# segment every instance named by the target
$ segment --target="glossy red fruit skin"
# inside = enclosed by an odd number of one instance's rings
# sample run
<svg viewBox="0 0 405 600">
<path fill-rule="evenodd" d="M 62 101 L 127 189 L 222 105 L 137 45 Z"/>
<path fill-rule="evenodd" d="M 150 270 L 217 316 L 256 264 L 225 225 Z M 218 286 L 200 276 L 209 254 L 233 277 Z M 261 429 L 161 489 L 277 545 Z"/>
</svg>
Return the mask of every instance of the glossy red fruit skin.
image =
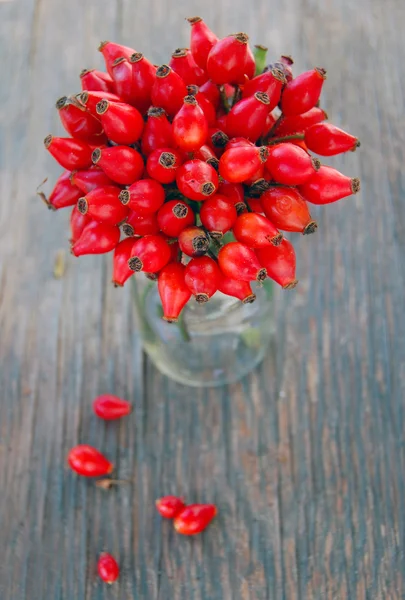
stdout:
<svg viewBox="0 0 405 600">
<path fill-rule="evenodd" d="M 310 179 L 315 172 L 320 166 L 319 161 L 311 157 L 307 152 L 291 143 L 287 142 L 268 147 L 269 154 L 266 163 L 266 167 L 270 172 L 274 180 L 279 183 L 286 185 L 299 185 Z"/>
<path fill-rule="evenodd" d="M 106 92 L 115 93 L 114 83 L 113 79 L 107 73 L 94 69 L 89 70 L 85 69 L 80 73 L 81 84 L 82 90 Z"/>
<path fill-rule="evenodd" d="M 216 84 L 209 80 L 205 83 L 199 87 L 199 93 L 204 95 L 210 102 L 213 106 L 215 110 L 219 108 L 220 102 L 220 93 Z"/>
<path fill-rule="evenodd" d="M 357 178 L 351 178 L 328 166 L 323 166 L 304 184 L 298 187 L 298 190 L 304 199 L 314 204 L 327 204 L 335 202 L 343 198 L 359 192 L 360 188 L 360 180 Z"/>
<path fill-rule="evenodd" d="M 135 53 L 129 58 L 132 69 L 132 90 L 134 97 L 132 103 L 143 115 L 152 103 L 151 97 L 153 84 L 154 84 L 156 76 L 156 67 L 151 62 L 146 59 L 142 53 Z"/>
<path fill-rule="evenodd" d="M 128 266 L 128 260 L 130 259 L 133 245 L 135 241 L 133 237 L 128 237 L 119 242 L 114 251 L 113 264 L 113 269 L 112 282 L 115 287 L 122 287 L 125 283 L 134 273 Z M 108 399 L 116 397 L 108 395 L 104 397 Z M 114 408 L 114 404 L 110 402 L 112 411 Z M 109 400 L 105 400 L 104 404 L 108 405 Z M 111 417 L 115 419 L 119 417 Z M 128 414 L 124 412 L 123 414 Z"/>
<path fill-rule="evenodd" d="M 192 258 L 186 267 L 185 274 L 185 282 L 186 284 L 198 303 L 204 303 L 208 301 L 217 290 L 220 277 L 220 272 L 217 263 L 211 258 L 207 256 L 201 256 L 203 257 Z"/>
<path fill-rule="evenodd" d="M 165 203 L 159 210 L 157 216 L 158 224 L 161 231 L 170 237 L 176 238 L 182 230 L 189 226 L 194 224 L 195 220 L 195 214 L 185 201 L 173 199 Z"/>
<path fill-rule="evenodd" d="M 258 92 L 262 92 L 267 94 L 269 99 L 269 112 L 273 110 L 279 103 L 283 86 L 286 82 L 285 78 L 282 72 L 278 69 L 273 68 L 273 69 L 255 77 L 249 81 L 246 81 L 243 87 L 242 98 L 246 98 L 251 96 Z"/>
<path fill-rule="evenodd" d="M 248 49 L 247 43 L 249 37 L 245 34 L 234 34 L 226 37 L 218 41 L 213 47 L 208 55 L 207 64 L 207 71 L 211 80 L 218 85 L 227 84 L 239 84 L 244 82 L 245 77 L 245 66 Z"/>
<path fill-rule="evenodd" d="M 93 411 L 101 419 L 110 421 L 119 419 L 130 414 L 132 410 L 132 406 L 128 401 L 111 394 L 104 394 L 95 398 L 93 402 Z M 128 240 L 124 240 L 126 243 Z"/>
<path fill-rule="evenodd" d="M 273 224 L 278 228 L 285 231 L 299 232 L 305 234 L 313 233 L 317 227 L 316 221 L 312 220 L 307 203 L 295 188 L 279 186 L 271 188 L 262 194 L 260 200 L 262 210 Z"/>
<path fill-rule="evenodd" d="M 174 526 L 177 533 L 185 535 L 194 535 L 200 533 L 205 530 L 217 514 L 217 509 L 215 505 L 209 504 L 195 504 L 187 506 L 179 515 L 177 515 L 174 521 Z"/>
<path fill-rule="evenodd" d="M 269 99 L 266 93 L 258 92 L 253 95 L 244 99 L 235 104 L 229 113 L 226 118 L 226 131 L 230 138 L 241 136 L 255 143 L 264 130 L 269 112 Z"/>
<path fill-rule="evenodd" d="M 219 168 L 220 175 L 226 180 L 232 183 L 241 183 L 253 176 L 266 160 L 268 155 L 268 151 L 265 147 L 247 146 L 245 147 L 235 147 L 225 151 L 220 159 Z"/>
<path fill-rule="evenodd" d="M 48 207 L 55 210 L 75 205 L 77 201 L 82 195 L 81 191 L 71 181 L 71 175 L 70 171 L 64 171 L 57 180 L 54 187 L 47 200 Z"/>
<path fill-rule="evenodd" d="M 202 225 L 208 230 L 213 237 L 220 238 L 233 227 L 237 219 L 237 211 L 235 205 L 225 196 L 216 194 L 203 203 L 200 210 L 200 217 Z"/>
<path fill-rule="evenodd" d="M 157 509 L 161 516 L 168 519 L 172 519 L 176 517 L 186 506 L 183 499 L 178 497 L 169 495 L 156 500 L 155 504 Z"/>
<path fill-rule="evenodd" d="M 120 97 L 121 101 L 133 105 L 135 94 L 133 90 L 132 73 L 132 67 L 128 60 L 124 57 L 119 57 L 112 63 L 112 75 L 114 82 L 115 93 Z"/>
<path fill-rule="evenodd" d="M 129 210 L 128 216 L 126 222 L 122 225 L 122 229 L 125 235 L 132 237 L 139 237 L 147 235 L 154 235 L 159 233 L 159 228 L 157 220 L 157 214 L 142 215 L 133 210 Z"/>
<path fill-rule="evenodd" d="M 255 59 L 252 51 L 249 45 L 247 45 L 247 51 L 245 63 L 245 75 L 249 80 L 253 78 L 256 70 Z"/>
<path fill-rule="evenodd" d="M 126 146 L 118 145 L 94 150 L 92 154 L 93 163 L 99 166 L 111 180 L 122 185 L 129 185 L 141 178 L 144 170 L 144 165 L 142 157 L 139 152 Z"/>
<path fill-rule="evenodd" d="M 173 144 L 172 125 L 168 120 L 165 112 L 162 108 L 151 107 L 148 112 L 148 118 L 142 135 L 141 144 L 142 152 L 147 156 L 157 149 L 162 148 L 170 148 Z"/>
<path fill-rule="evenodd" d="M 185 282 L 185 266 L 178 262 L 171 262 L 164 267 L 160 272 L 158 276 L 158 288 L 163 310 L 163 319 L 168 322 L 177 322 L 179 316 L 182 310 L 191 297 L 191 293 Z M 157 506 L 160 513 L 168 518 L 173 518 L 174 515 L 169 517 L 160 510 Z M 159 507 L 163 509 L 163 505 Z M 182 510 L 181 507 L 177 509 Z"/>
<path fill-rule="evenodd" d="M 249 198 L 248 201 L 249 206 L 252 211 L 256 213 L 264 213 L 263 207 L 261 203 L 260 199 L 256 198 Z"/>
<path fill-rule="evenodd" d="M 225 151 L 231 148 L 249 147 L 253 147 L 256 145 L 251 141 L 249 140 L 244 137 L 238 136 L 236 136 L 229 140 L 225 147 Z"/>
<path fill-rule="evenodd" d="M 162 235 L 148 235 L 136 240 L 132 248 L 131 257 L 128 262 L 130 268 L 135 272 L 142 271 L 149 273 L 157 273 L 168 263 L 171 257 L 171 253 L 169 245 L 166 240 Z"/>
<path fill-rule="evenodd" d="M 277 127 L 274 135 L 277 137 L 281 137 L 298 133 L 304 133 L 307 129 L 313 125 L 328 119 L 328 115 L 324 110 L 315 106 L 308 111 L 299 115 L 287 117 L 283 117 L 280 123 Z"/>
<path fill-rule="evenodd" d="M 99 452 L 96 448 L 88 445 L 79 445 L 74 447 L 69 451 L 67 459 L 71 469 L 80 475 L 88 477 L 96 477 L 110 474 L 113 470 L 113 466 L 104 455 Z"/>
<path fill-rule="evenodd" d="M 55 137 L 49 134 L 45 139 L 44 142 L 45 147 L 57 162 L 64 168 L 71 171 L 77 169 L 85 169 L 91 166 L 91 158 L 92 152 L 90 146 L 81 140 L 68 138 Z"/>
<path fill-rule="evenodd" d="M 247 246 L 239 242 L 230 242 L 221 248 L 218 257 L 218 263 L 223 275 L 231 279 L 235 279 L 248 282 L 256 280 L 261 281 L 266 278 L 266 270 L 260 264 L 254 251 Z"/>
<path fill-rule="evenodd" d="M 205 115 L 194 96 L 185 96 L 183 105 L 174 118 L 172 123 L 174 144 L 181 149 L 188 152 L 192 152 L 200 148 L 206 141 L 208 134 L 208 124 Z"/>
<path fill-rule="evenodd" d="M 100 555 L 98 562 L 98 573 L 101 579 L 105 582 L 109 584 L 113 583 L 118 579 L 120 571 L 118 564 L 113 556 L 106 553 Z"/>
<path fill-rule="evenodd" d="M 249 178 L 245 179 L 244 184 L 247 186 L 251 186 L 255 184 L 259 181 L 263 179 L 264 179 L 265 173 L 265 169 L 264 165 L 261 165 L 258 170 L 249 177 Z"/>
<path fill-rule="evenodd" d="M 165 200 L 165 191 L 162 185 L 158 182 L 152 179 L 143 179 L 137 181 L 126 190 L 123 190 L 120 195 L 120 199 L 123 204 L 141 215 L 148 215 L 157 212 L 163 204 Z"/>
<path fill-rule="evenodd" d="M 128 213 L 128 208 L 120 202 L 119 197 L 121 189 L 115 186 L 105 186 L 95 189 L 79 199 L 77 204 L 79 211 L 83 214 L 87 214 L 92 220 L 112 225 L 117 225 L 124 221 Z"/>
<path fill-rule="evenodd" d="M 199 67 L 196 63 L 190 50 L 186 48 L 178 48 L 172 55 L 169 65 L 183 80 L 188 85 L 201 85 L 207 81 L 208 77 L 204 70 Z"/>
<path fill-rule="evenodd" d="M 78 209 L 75 205 L 71 213 L 70 220 L 70 226 L 71 234 L 70 243 L 74 244 L 81 235 L 85 226 L 91 222 L 91 218 L 86 215 L 83 215 Z"/>
<path fill-rule="evenodd" d="M 173 183 L 176 179 L 176 174 L 183 161 L 181 153 L 177 150 L 169 148 L 160 148 L 153 151 L 148 157 L 146 167 L 148 175 L 152 178 L 163 184 Z"/>
<path fill-rule="evenodd" d="M 65 96 L 60 98 L 56 103 L 56 107 L 62 124 L 69 135 L 73 137 L 89 143 L 97 143 L 101 144 L 106 142 L 107 138 L 103 134 L 103 127 L 99 120 L 91 114 L 74 98 L 69 98 Z"/>
<path fill-rule="evenodd" d="M 224 294 L 237 298 L 246 304 L 251 303 L 255 301 L 256 297 L 252 290 L 249 282 L 232 279 L 228 278 L 221 274 L 221 278 L 219 283 L 218 290 Z"/>
<path fill-rule="evenodd" d="M 194 152 L 194 159 L 198 159 L 206 162 L 216 169 L 218 168 L 219 162 L 214 152 L 211 147 L 207 145 L 202 145 L 198 150 Z"/>
<path fill-rule="evenodd" d="M 122 100 L 118 95 L 111 93 L 96 91 L 84 91 L 76 97 L 79 103 L 83 105 L 91 114 L 97 118 L 97 114 L 96 107 L 99 102 L 104 99 L 111 101 L 117 102 L 121 102 Z"/>
<path fill-rule="evenodd" d="M 208 56 L 212 48 L 218 41 L 218 37 L 214 34 L 200 17 L 192 17 L 188 19 L 191 26 L 190 47 L 191 52 L 195 61 L 202 69 L 206 70 Z"/>
<path fill-rule="evenodd" d="M 197 86 L 193 85 L 188 85 L 187 90 L 189 95 L 194 96 L 197 101 L 199 106 L 203 112 L 207 121 L 209 127 L 213 127 L 216 122 L 216 110 L 212 102 L 208 99 L 206 95 L 201 92 Z"/>
<path fill-rule="evenodd" d="M 117 144 L 128 145 L 132 144 L 139 140 L 143 131 L 144 123 L 143 119 L 139 111 L 134 107 L 128 104 L 112 102 L 107 100 L 102 100 L 97 104 L 96 109 L 97 113 L 108 139 L 113 141 Z"/>
<path fill-rule="evenodd" d="M 231 183 L 222 179 L 219 184 L 218 190 L 218 194 L 225 196 L 234 204 L 238 215 L 247 211 L 247 206 L 244 199 L 244 189 L 242 184 L 236 183 Z"/>
<path fill-rule="evenodd" d="M 86 194 L 96 188 L 108 185 L 114 185 L 114 182 L 109 178 L 106 175 L 101 169 L 94 165 L 88 169 L 82 170 L 76 170 L 71 173 L 70 178 L 73 185 L 80 189 L 82 193 L 81 195 Z"/>
<path fill-rule="evenodd" d="M 324 69 L 317 68 L 300 74 L 286 85 L 283 91 L 281 99 L 281 109 L 283 114 L 288 117 L 289 116 L 299 115 L 308 111 L 314 107 L 318 101 L 321 93 L 323 84 L 326 77 L 326 72 Z"/>
<path fill-rule="evenodd" d="M 112 78 L 113 74 L 112 66 L 115 60 L 121 57 L 123 57 L 129 60 L 130 56 L 135 53 L 134 49 L 115 43 L 109 41 L 105 41 L 100 43 L 99 50 L 103 55 L 107 71 Z"/>
<path fill-rule="evenodd" d="M 323 156 L 330 156 L 349 151 L 355 151 L 360 144 L 358 138 L 331 124 L 327 123 L 317 123 L 305 130 L 305 142 L 309 150 Z"/>
<path fill-rule="evenodd" d="M 238 217 L 233 227 L 233 232 L 236 239 L 240 242 L 254 249 L 268 246 L 269 245 L 279 245 L 284 237 L 282 235 L 277 229 L 266 217 L 256 213 L 246 213 L 239 216 Z"/>
<path fill-rule="evenodd" d="M 180 250 L 189 257 L 196 257 L 204 255 L 208 249 L 210 244 L 210 240 L 205 230 L 200 227 L 195 226 L 191 226 L 182 230 L 178 236 L 178 241 Z"/>
<path fill-rule="evenodd" d="M 259 249 L 256 253 L 260 263 L 266 268 L 268 276 L 285 289 L 291 289 L 295 287 L 298 282 L 296 278 L 296 258 L 294 249 L 291 243 L 284 238 L 282 242 L 279 246 L 271 246 Z"/>
<path fill-rule="evenodd" d="M 181 107 L 183 103 L 183 99 L 187 94 L 187 90 L 186 85 L 180 76 L 167 65 L 163 65 L 156 70 L 156 78 L 152 88 L 151 96 L 153 105 L 164 109 L 170 117 L 173 117 Z"/>
<path fill-rule="evenodd" d="M 216 192 L 219 182 L 217 173 L 213 167 L 207 163 L 197 159 L 185 162 L 177 171 L 176 176 L 177 185 L 181 193 L 191 200 L 200 201 L 206 200 Z"/>
<path fill-rule="evenodd" d="M 115 248 L 119 241 L 120 235 L 120 231 L 118 227 L 104 223 L 99 223 L 95 221 L 91 221 L 88 225 L 85 226 L 80 236 L 73 244 L 71 248 L 71 251 L 74 256 L 79 256 L 89 254 L 100 254 L 109 252 Z"/>
</svg>

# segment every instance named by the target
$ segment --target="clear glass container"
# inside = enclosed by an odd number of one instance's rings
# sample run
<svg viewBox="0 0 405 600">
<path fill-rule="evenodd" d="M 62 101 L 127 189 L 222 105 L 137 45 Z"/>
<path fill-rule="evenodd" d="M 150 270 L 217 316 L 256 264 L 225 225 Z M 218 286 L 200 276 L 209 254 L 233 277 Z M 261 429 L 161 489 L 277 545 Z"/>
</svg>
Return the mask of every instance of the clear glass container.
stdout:
<svg viewBox="0 0 405 600">
<path fill-rule="evenodd" d="M 132 280 L 133 295 L 138 316 L 138 324 L 145 351 L 159 370 L 169 377 L 183 384 L 198 387 L 217 386 L 237 381 L 257 366 L 264 357 L 275 330 L 272 299 L 273 291 L 273 281 L 267 280 L 263 284 L 264 289 L 254 290 L 258 292 L 256 301 L 251 304 L 244 304 L 238 300 L 218 292 L 206 304 L 199 304 L 191 299 L 183 310 L 178 323 L 167 323 L 162 318 L 162 308 L 156 283 L 139 273 Z"/>
</svg>

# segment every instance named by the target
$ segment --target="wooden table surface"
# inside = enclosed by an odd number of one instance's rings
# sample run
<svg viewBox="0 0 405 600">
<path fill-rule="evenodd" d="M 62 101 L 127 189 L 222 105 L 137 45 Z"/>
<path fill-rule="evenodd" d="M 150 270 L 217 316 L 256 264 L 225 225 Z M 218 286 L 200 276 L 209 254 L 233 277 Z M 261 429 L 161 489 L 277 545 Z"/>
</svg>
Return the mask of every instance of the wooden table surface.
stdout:
<svg viewBox="0 0 405 600">
<path fill-rule="evenodd" d="M 403 0 L 326 0 L 166 2 L 142 0 L 0 0 L 1 61 L 0 348 L 0 600 L 190 600 L 399 599 L 405 597 L 405 453 L 404 449 L 405 341 L 404 81 L 405 65 L 403 38 L 405 16 Z M 166 380 L 142 353 L 129 292 L 111 288 L 109 261 L 96 257 L 77 260 L 66 253 L 66 272 L 60 280 L 53 277 L 55 255 L 68 244 L 68 214 L 50 214 L 35 195 L 35 187 L 46 176 L 55 179 L 59 171 L 41 144 L 47 132 L 62 132 L 53 103 L 59 96 L 78 91 L 81 68 L 102 65 L 97 45 L 104 38 L 123 42 L 163 63 L 175 47 L 187 44 L 189 28 L 183 17 L 200 13 L 220 35 L 240 30 L 249 32 L 254 43 L 268 44 L 275 59 L 281 52 L 293 54 L 299 71 L 319 64 L 329 70 L 323 103 L 333 122 L 359 135 L 363 145 L 357 153 L 332 160 L 332 164 L 363 181 L 361 194 L 313 212 L 320 222 L 317 235 L 297 239 L 300 285 L 295 292 L 276 294 L 277 336 L 263 365 L 239 384 L 208 391 L 190 389 Z M 207 532 L 194 540 L 175 535 L 170 523 L 162 522 L 153 507 L 156 496 L 181 492 L 191 501 L 213 501 L 219 506 L 219 516 Z M 105 493 L 64 468 L 67 449 L 82 441 L 100 447 L 116 463 L 119 476 L 132 484 Z M 106 391 L 130 398 L 135 408 L 131 418 L 107 426 L 92 415 L 91 398 Z M 121 581 L 109 589 L 95 577 L 96 556 L 104 549 L 115 553 L 122 567 Z"/>
</svg>

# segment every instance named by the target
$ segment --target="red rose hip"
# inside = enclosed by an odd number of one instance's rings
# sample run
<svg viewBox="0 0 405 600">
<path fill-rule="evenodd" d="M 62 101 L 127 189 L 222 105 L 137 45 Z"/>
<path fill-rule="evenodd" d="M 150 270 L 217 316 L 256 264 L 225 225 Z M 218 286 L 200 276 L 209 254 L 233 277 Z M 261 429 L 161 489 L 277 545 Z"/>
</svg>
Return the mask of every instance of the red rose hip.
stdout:
<svg viewBox="0 0 405 600">
<path fill-rule="evenodd" d="M 169 261 L 171 257 L 171 253 L 170 248 L 165 238 L 161 235 L 147 235 L 142 238 L 136 240 L 132 248 L 131 257 L 128 262 L 130 269 L 136 272 L 143 271 L 149 273 L 155 273 L 161 270 Z"/>
<path fill-rule="evenodd" d="M 182 230 L 189 226 L 194 224 L 195 220 L 195 215 L 193 210 L 184 201 L 173 199 L 173 200 L 166 202 L 160 209 L 157 216 L 158 223 L 160 230 L 168 236 L 174 238 L 178 237 Z"/>
<path fill-rule="evenodd" d="M 94 399 L 93 404 L 93 412 L 99 417 L 105 420 L 116 420 L 121 418 L 130 414 L 132 408 L 129 402 L 111 394 L 103 394 Z"/>
<path fill-rule="evenodd" d="M 175 530 L 179 533 L 185 535 L 194 535 L 200 533 L 205 530 L 217 514 L 217 509 L 215 505 L 211 504 L 194 504 L 187 507 L 175 517 L 174 524 Z"/>
<path fill-rule="evenodd" d="M 88 445 L 78 445 L 70 450 L 67 459 L 71 469 L 80 475 L 88 477 L 96 477 L 110 474 L 113 470 L 113 466 L 104 455 L 99 452 L 96 448 Z"/>
<path fill-rule="evenodd" d="M 132 248 L 135 241 L 131 236 L 119 242 L 114 251 L 113 264 L 113 271 L 112 282 L 116 288 L 123 286 L 128 279 L 134 274 L 134 271 L 129 268 L 128 261 L 131 257 Z"/>
<path fill-rule="evenodd" d="M 286 231 L 299 232 L 305 234 L 315 233 L 318 224 L 312 219 L 306 202 L 295 188 L 279 186 L 271 188 L 262 194 L 260 200 L 262 210 L 273 224 L 280 229 Z"/>
<path fill-rule="evenodd" d="M 183 308 L 189 300 L 191 296 L 191 292 L 185 281 L 185 267 L 180 263 L 173 262 L 166 265 L 160 272 L 158 276 L 158 289 L 162 304 L 163 312 L 163 319 L 168 322 L 176 322 Z"/>
<path fill-rule="evenodd" d="M 220 272 L 217 263 L 211 258 L 203 255 L 202 257 L 194 258 L 187 264 L 185 274 L 185 280 L 186 284 L 198 303 L 206 303 L 217 290 L 220 277 Z"/>
<path fill-rule="evenodd" d="M 121 145 L 102 148 L 95 149 L 92 154 L 92 159 L 93 163 L 98 165 L 110 179 L 122 185 L 129 185 L 140 179 L 144 170 L 144 165 L 142 157 L 139 152 L 129 147 Z"/>
<path fill-rule="evenodd" d="M 102 553 L 99 558 L 97 567 L 100 578 L 105 582 L 109 584 L 114 583 L 118 578 L 120 573 L 118 564 L 113 556 L 107 553 Z"/>
<path fill-rule="evenodd" d="M 91 166 L 92 156 L 92 151 L 89 145 L 82 140 L 67 138 L 55 137 L 49 134 L 44 141 L 44 146 L 60 165 L 64 168 L 71 171 L 75 169 L 85 169 Z"/>
<path fill-rule="evenodd" d="M 196 159 L 185 162 L 177 171 L 176 176 L 176 182 L 181 193 L 191 200 L 200 201 L 206 200 L 215 193 L 219 182 L 217 173 L 213 167 L 207 163 L 200 160 Z"/>
<path fill-rule="evenodd" d="M 156 507 L 161 516 L 168 519 L 172 519 L 176 517 L 186 506 L 183 499 L 175 496 L 168 495 L 159 499 L 155 502 Z"/>
<path fill-rule="evenodd" d="M 218 257 L 219 266 L 223 274 L 230 279 L 235 279 L 249 282 L 254 280 L 261 281 L 265 279 L 267 275 L 266 269 L 260 264 L 254 251 L 247 246 L 239 242 L 231 242 L 221 248 Z"/>
<path fill-rule="evenodd" d="M 266 248 L 257 249 L 257 256 L 261 264 L 266 268 L 268 276 L 270 277 L 285 289 L 292 289 L 297 285 L 298 281 L 296 278 L 296 258 L 294 249 L 292 245 L 288 240 L 284 239 L 279 246 L 270 246 Z"/>
<path fill-rule="evenodd" d="M 360 180 L 357 178 L 351 178 L 328 166 L 321 166 L 318 172 L 314 173 L 312 177 L 302 185 L 299 186 L 298 190 L 304 199 L 314 204 L 327 204 L 338 201 L 343 198 L 359 192 L 360 188 Z"/>
<path fill-rule="evenodd" d="M 269 245 L 279 245 L 283 239 L 283 235 L 278 230 L 271 221 L 269 221 L 266 217 L 256 213 L 244 213 L 237 217 L 236 221 L 233 227 L 233 232 L 236 239 L 240 242 L 252 248 L 256 248 L 265 247 Z"/>
</svg>

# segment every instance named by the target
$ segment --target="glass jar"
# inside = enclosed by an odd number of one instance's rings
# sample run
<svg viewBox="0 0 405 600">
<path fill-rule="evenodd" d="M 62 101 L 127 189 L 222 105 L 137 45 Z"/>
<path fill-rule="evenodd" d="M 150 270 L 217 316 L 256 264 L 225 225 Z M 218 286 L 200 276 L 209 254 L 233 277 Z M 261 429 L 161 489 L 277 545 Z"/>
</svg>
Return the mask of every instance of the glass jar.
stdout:
<svg viewBox="0 0 405 600">
<path fill-rule="evenodd" d="M 167 323 L 162 318 L 163 313 L 156 282 L 147 279 L 144 274 L 138 273 L 132 280 L 133 295 L 138 316 L 138 325 L 145 350 L 155 365 L 166 375 L 183 384 L 199 387 L 217 386 L 237 381 L 257 366 L 264 357 L 275 330 L 272 301 L 273 285 L 272 280 L 266 280 L 254 303 L 247 304 L 218 292 L 206 304 L 199 304 L 191 299 L 183 310 L 178 323 Z"/>
</svg>

